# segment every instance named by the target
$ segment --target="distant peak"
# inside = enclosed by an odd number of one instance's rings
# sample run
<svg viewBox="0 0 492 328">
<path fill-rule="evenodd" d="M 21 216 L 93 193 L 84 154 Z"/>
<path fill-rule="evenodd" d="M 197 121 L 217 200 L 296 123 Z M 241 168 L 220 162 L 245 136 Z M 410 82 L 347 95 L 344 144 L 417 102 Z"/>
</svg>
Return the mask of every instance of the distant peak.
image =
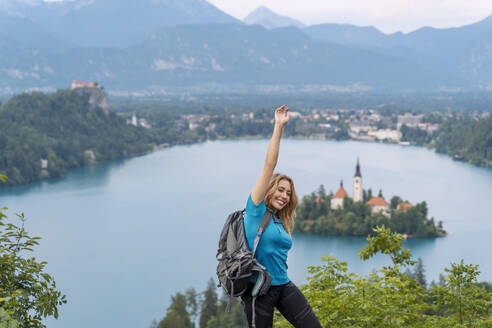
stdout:
<svg viewBox="0 0 492 328">
<path fill-rule="evenodd" d="M 252 11 L 252 13 L 255 12 L 262 12 L 275 13 L 272 10 L 267 7 L 262 5 L 263 6 L 258 6 L 257 8 Z"/>
<path fill-rule="evenodd" d="M 260 17 L 269 16 L 280 16 L 267 7 L 262 5 L 257 7 L 246 16 L 245 20 L 252 17 L 257 17 L 262 16 Z"/>
<path fill-rule="evenodd" d="M 302 29 L 305 25 L 299 21 L 296 20 L 289 17 L 280 15 L 265 6 L 259 6 L 251 12 L 248 16 L 244 18 L 244 22 L 250 25 L 256 24 L 261 25 L 268 29 L 274 28 L 290 26 L 294 26 Z"/>
</svg>

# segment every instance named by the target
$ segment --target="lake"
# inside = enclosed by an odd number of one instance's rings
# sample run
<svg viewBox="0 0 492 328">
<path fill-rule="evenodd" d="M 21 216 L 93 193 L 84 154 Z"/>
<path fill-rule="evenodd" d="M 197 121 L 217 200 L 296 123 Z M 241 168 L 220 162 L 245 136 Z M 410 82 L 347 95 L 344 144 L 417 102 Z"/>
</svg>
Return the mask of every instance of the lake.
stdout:
<svg viewBox="0 0 492 328">
<path fill-rule="evenodd" d="M 172 294 L 193 287 L 201 292 L 215 273 L 218 236 L 228 213 L 244 207 L 249 193 L 263 166 L 268 140 L 242 140 L 209 142 L 188 146 L 178 146 L 144 156 L 97 166 L 71 170 L 65 179 L 0 190 L 0 206 L 8 206 L 8 216 L 13 218 L 15 213 L 24 212 L 27 218 L 26 228 L 31 235 L 43 237 L 35 254 L 37 259 L 48 262 L 47 271 L 54 276 L 59 289 L 67 295 L 68 303 L 61 307 L 60 320 L 46 320 L 49 328 L 122 327 L 148 327 L 153 319 L 160 320 L 165 314 Z M 442 221 L 450 236 L 434 239 L 411 239 L 405 242 L 415 256 L 423 258 L 428 282 L 436 280 L 445 267 L 464 258 L 466 263 L 480 264 L 481 280 L 492 281 L 492 253 L 488 251 L 492 230 L 492 170 L 472 166 L 424 148 L 350 141 L 344 142 L 284 139 L 281 145 L 278 170 L 291 176 L 300 197 L 316 190 L 321 183 L 328 190 L 336 191 L 342 178 L 350 197 L 357 156 L 359 156 L 364 189 L 371 188 L 375 194 L 381 188 L 387 201 L 395 194 L 414 203 L 426 200 L 430 216 Z M 307 275 L 306 266 L 320 264 L 321 256 L 330 254 L 348 263 L 350 271 L 364 275 L 390 261 L 380 256 L 365 262 L 358 259 L 358 250 L 366 245 L 365 238 L 294 235 L 293 246 L 288 261 L 290 278 L 297 284 L 305 283 Z"/>
</svg>

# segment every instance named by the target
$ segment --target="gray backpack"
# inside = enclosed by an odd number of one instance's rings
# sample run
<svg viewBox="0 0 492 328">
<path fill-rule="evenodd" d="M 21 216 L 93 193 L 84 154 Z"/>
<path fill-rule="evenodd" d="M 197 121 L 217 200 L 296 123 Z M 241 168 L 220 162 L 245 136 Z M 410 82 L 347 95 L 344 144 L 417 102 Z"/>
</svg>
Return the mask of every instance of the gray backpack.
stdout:
<svg viewBox="0 0 492 328">
<path fill-rule="evenodd" d="M 238 297 L 244 294 L 255 273 L 259 273 L 252 291 L 252 327 L 255 327 L 255 303 L 256 297 L 266 294 L 271 284 L 271 276 L 261 264 L 256 261 L 255 254 L 258 245 L 262 234 L 268 226 L 273 216 L 268 207 L 259 225 L 257 235 L 254 242 L 254 248 L 251 252 L 248 246 L 245 232 L 244 221 L 245 210 L 239 210 L 229 215 L 224 225 L 221 233 L 216 257 L 219 262 L 217 268 L 217 275 L 219 282 L 218 287 L 222 286 L 225 293 L 229 298 L 226 308 L 226 312 L 231 312 L 232 297 Z"/>
</svg>

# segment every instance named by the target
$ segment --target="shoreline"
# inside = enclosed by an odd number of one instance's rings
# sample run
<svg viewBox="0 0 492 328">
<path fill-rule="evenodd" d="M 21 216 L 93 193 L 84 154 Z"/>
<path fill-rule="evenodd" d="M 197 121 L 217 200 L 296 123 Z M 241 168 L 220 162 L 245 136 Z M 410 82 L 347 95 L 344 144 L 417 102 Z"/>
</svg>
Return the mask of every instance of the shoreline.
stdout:
<svg viewBox="0 0 492 328">
<path fill-rule="evenodd" d="M 156 144 L 149 150 L 141 153 L 101 162 L 97 162 L 91 165 L 83 165 L 69 168 L 63 175 L 38 179 L 32 181 L 28 183 L 9 185 L 0 185 L 0 189 L 22 186 L 27 186 L 34 183 L 38 183 L 44 181 L 50 181 L 58 179 L 63 179 L 70 170 L 70 169 L 77 168 L 96 166 L 114 161 L 128 159 L 146 155 L 177 146 L 195 145 L 207 142 L 220 141 L 252 140 L 268 139 L 269 136 L 258 135 L 254 136 L 242 136 L 230 138 L 224 137 L 219 137 L 212 139 L 205 138 L 192 143 L 180 143 L 174 144 L 166 143 Z M 410 146 L 432 150 L 434 151 L 434 153 L 445 155 L 454 161 L 466 163 L 474 167 L 479 168 L 492 169 L 492 161 L 490 166 L 477 165 L 461 159 L 457 159 L 446 153 L 442 153 L 438 152 L 433 148 L 428 145 L 420 145 L 409 143 L 396 142 L 372 141 L 359 139 L 355 138 L 343 139 L 340 140 L 317 136 L 284 136 L 285 139 L 302 140 L 339 141 L 337 142 L 350 141 L 396 145 L 406 147 Z"/>
<path fill-rule="evenodd" d="M 334 234 L 330 235 L 320 234 L 308 233 L 301 231 L 296 231 L 294 227 L 294 229 L 293 234 L 297 234 L 307 236 L 328 237 L 339 237 L 358 238 L 362 238 L 366 239 L 366 238 L 371 235 L 340 235 Z M 441 233 L 436 236 L 425 237 L 421 236 L 415 236 L 406 234 L 398 233 L 403 236 L 403 240 L 414 239 L 412 240 L 419 239 L 433 239 L 445 237 L 449 236 L 454 234 L 451 232 L 446 231 L 444 232 L 446 233 L 442 234 Z"/>
<path fill-rule="evenodd" d="M 456 162 L 461 162 L 469 164 L 475 167 L 480 168 L 492 169 L 492 161 L 487 162 L 488 165 L 478 165 L 460 158 L 457 158 L 447 153 L 439 152 L 429 144 L 421 145 L 405 141 L 393 142 L 389 142 L 374 140 L 368 140 L 355 138 L 343 139 L 335 139 L 317 136 L 312 136 L 308 137 L 304 136 L 282 136 L 286 139 L 303 140 L 337 141 L 341 142 L 344 141 L 353 141 L 369 143 L 373 143 L 393 145 L 397 145 L 403 147 L 413 147 L 422 148 L 434 151 L 434 153 L 444 155 Z M 207 139 L 193 144 L 201 143 L 208 141 L 225 140 L 249 140 L 268 139 L 270 136 L 239 136 L 241 137 L 227 138 L 223 138 L 219 137 L 216 139 Z"/>
</svg>

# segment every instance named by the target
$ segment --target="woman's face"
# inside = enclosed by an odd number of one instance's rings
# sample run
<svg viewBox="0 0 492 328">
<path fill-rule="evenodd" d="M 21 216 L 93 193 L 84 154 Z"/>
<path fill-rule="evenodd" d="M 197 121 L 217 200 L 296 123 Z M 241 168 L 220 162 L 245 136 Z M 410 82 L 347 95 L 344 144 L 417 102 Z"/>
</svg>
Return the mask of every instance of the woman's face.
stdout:
<svg viewBox="0 0 492 328">
<path fill-rule="evenodd" d="M 279 211 L 283 209 L 287 204 L 290 200 L 291 194 L 291 186 L 289 181 L 285 179 L 283 179 L 279 181 L 278 187 L 274 194 L 273 195 L 270 201 L 270 206 Z"/>
</svg>

